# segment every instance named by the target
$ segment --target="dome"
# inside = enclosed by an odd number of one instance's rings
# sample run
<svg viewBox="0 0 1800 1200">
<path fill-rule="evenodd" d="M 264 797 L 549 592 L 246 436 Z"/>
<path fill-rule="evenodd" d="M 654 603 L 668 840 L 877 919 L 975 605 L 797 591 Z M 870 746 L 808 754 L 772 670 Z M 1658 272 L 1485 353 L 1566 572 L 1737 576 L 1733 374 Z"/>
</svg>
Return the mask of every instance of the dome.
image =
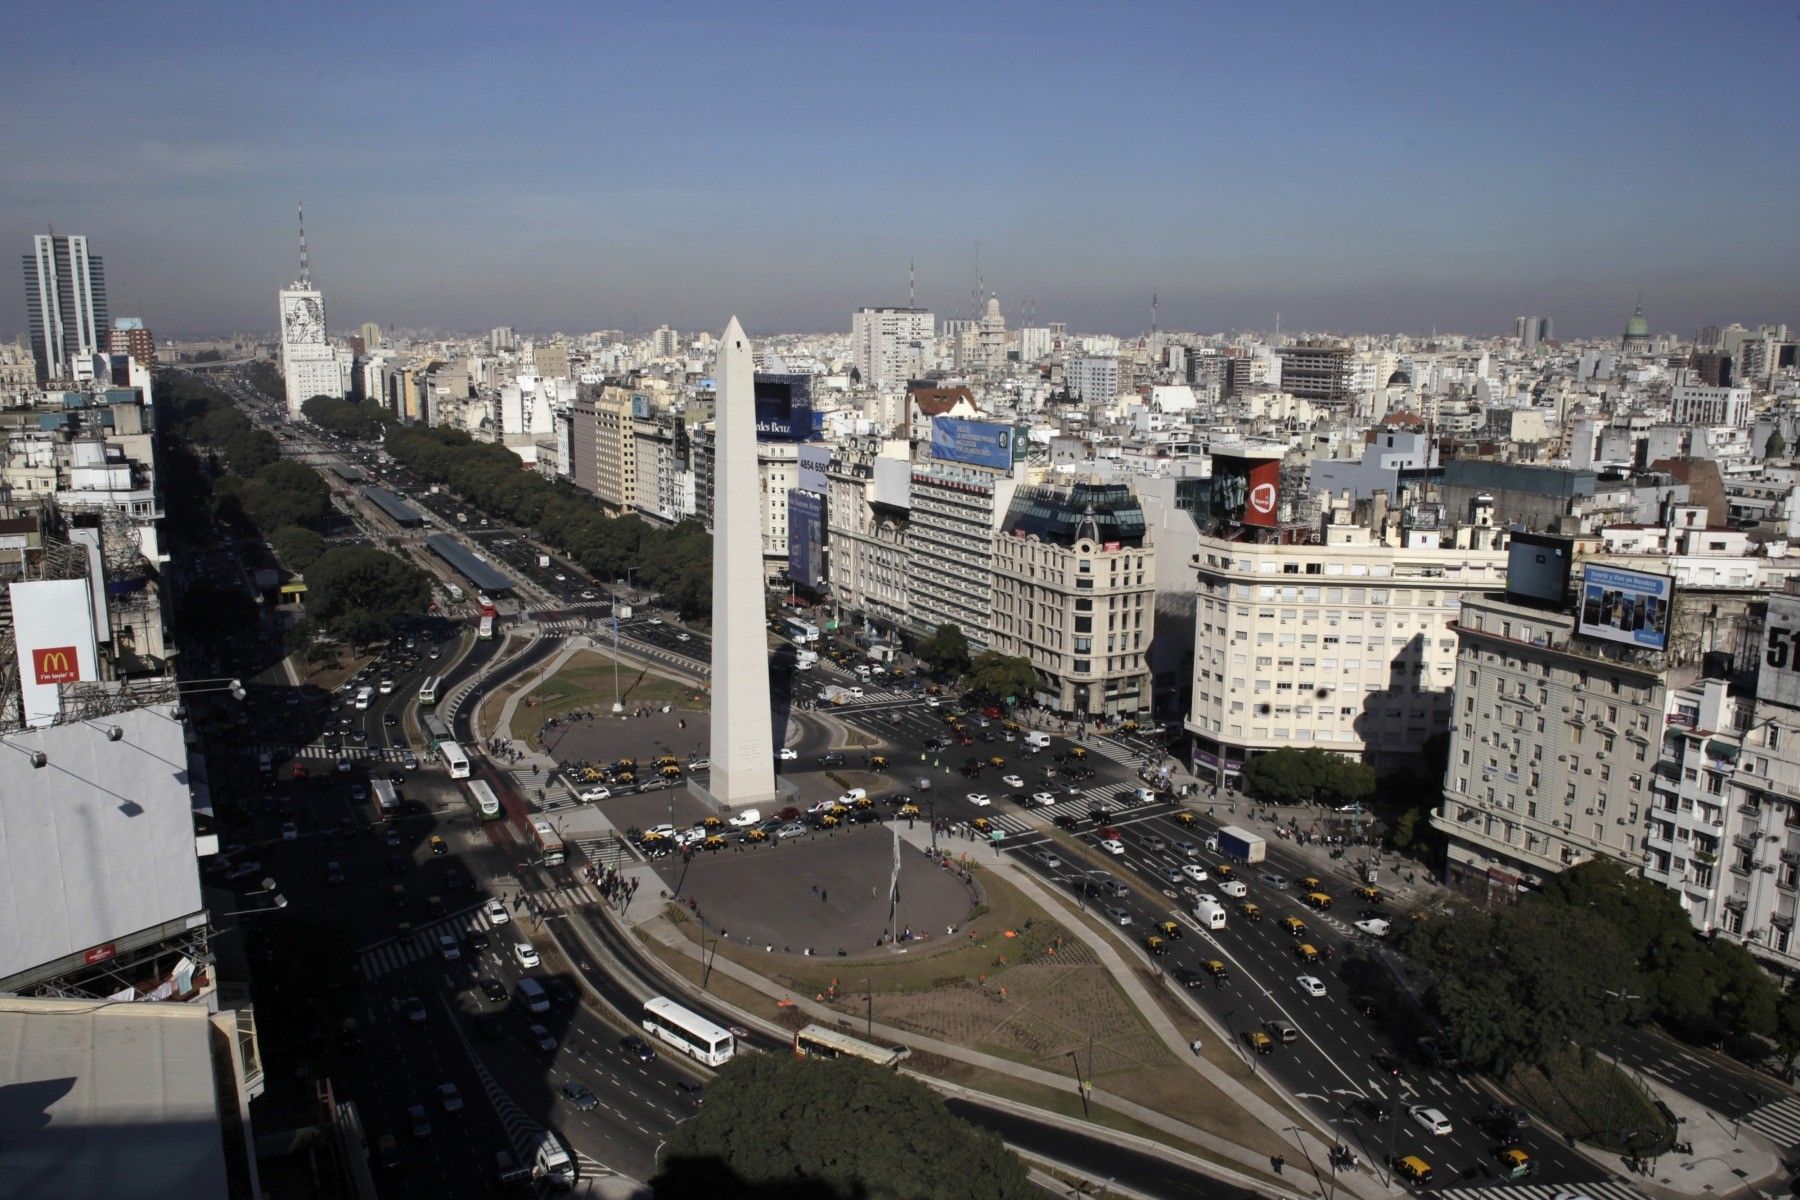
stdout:
<svg viewBox="0 0 1800 1200">
<path fill-rule="evenodd" d="M 1411 380 L 1407 371 L 1403 368 L 1394 370 L 1388 378 L 1385 386 L 1407 388 L 1411 387 Z"/>
<path fill-rule="evenodd" d="M 1640 300 L 1625 329 L 1624 337 L 1627 342 L 1650 340 L 1651 334 Z"/>
</svg>

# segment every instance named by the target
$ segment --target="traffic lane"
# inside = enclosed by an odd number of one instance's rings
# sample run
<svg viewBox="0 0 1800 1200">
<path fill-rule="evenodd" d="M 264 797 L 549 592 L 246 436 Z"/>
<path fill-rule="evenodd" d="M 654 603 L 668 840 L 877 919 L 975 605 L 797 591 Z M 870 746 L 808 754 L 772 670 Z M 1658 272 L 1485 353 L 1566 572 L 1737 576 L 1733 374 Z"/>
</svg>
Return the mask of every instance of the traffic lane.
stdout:
<svg viewBox="0 0 1800 1200">
<path fill-rule="evenodd" d="M 1626 1065 L 1664 1083 L 1681 1094 L 1733 1119 L 1765 1102 L 1792 1094 L 1777 1080 L 1715 1052 L 1703 1051 L 1683 1044 L 1653 1026 L 1640 1026 L 1621 1029 L 1606 1050 Z"/>
</svg>

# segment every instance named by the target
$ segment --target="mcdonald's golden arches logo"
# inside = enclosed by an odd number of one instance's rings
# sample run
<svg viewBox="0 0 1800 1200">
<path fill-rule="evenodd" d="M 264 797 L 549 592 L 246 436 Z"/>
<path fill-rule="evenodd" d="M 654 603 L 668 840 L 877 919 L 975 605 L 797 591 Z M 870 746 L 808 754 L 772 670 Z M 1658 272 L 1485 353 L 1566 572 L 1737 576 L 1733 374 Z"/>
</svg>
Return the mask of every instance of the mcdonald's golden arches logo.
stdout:
<svg viewBox="0 0 1800 1200">
<path fill-rule="evenodd" d="M 41 685 L 78 681 L 81 676 L 76 646 L 71 646 L 35 648 L 32 653 L 36 682 Z"/>
</svg>

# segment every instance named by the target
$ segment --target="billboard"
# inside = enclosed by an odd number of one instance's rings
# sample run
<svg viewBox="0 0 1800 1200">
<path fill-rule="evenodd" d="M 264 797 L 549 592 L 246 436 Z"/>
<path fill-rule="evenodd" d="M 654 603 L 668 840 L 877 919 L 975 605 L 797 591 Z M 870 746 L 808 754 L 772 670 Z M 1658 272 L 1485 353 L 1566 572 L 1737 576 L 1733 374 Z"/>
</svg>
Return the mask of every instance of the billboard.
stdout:
<svg viewBox="0 0 1800 1200">
<path fill-rule="evenodd" d="M 15 643 L 26 725 L 39 728 L 53 724 L 60 716 L 60 688 L 62 684 L 99 680 L 90 583 L 88 578 L 15 582 L 10 585 Z"/>
<path fill-rule="evenodd" d="M 795 489 L 788 492 L 788 578 L 798 585 L 820 592 L 826 587 L 824 553 L 826 544 L 825 519 L 825 497 L 819 494 Z"/>
<path fill-rule="evenodd" d="M 1566 610 L 1573 555 L 1573 539 L 1541 534 L 1517 532 L 1510 536 L 1506 584 L 1507 600 L 1528 605 Z"/>
<path fill-rule="evenodd" d="M 1772 592 L 1767 599 L 1762 666 L 1757 673 L 1756 693 L 1759 700 L 1800 708 L 1800 596 Z"/>
<path fill-rule="evenodd" d="M 810 375 L 768 374 L 758 372 L 754 377 L 754 396 L 758 441 L 804 441 L 811 437 L 813 425 Z"/>
<path fill-rule="evenodd" d="M 934 459 L 1005 470 L 1011 470 L 1015 459 L 1016 431 L 1012 426 L 988 422 L 938 416 L 932 419 L 931 452 Z"/>
<path fill-rule="evenodd" d="M 1581 635 L 1659 651 L 1667 648 L 1672 611 L 1673 577 L 1590 564 L 1583 568 L 1577 633 Z"/>
<path fill-rule="evenodd" d="M 1281 458 L 1251 457 L 1217 452 L 1212 455 L 1212 517 L 1231 524 L 1269 528 L 1279 525 Z"/>
<path fill-rule="evenodd" d="M 822 444 L 802 444 L 797 449 L 797 486 L 801 490 L 825 495 L 829 489 L 827 475 L 831 454 L 830 447 Z"/>
</svg>

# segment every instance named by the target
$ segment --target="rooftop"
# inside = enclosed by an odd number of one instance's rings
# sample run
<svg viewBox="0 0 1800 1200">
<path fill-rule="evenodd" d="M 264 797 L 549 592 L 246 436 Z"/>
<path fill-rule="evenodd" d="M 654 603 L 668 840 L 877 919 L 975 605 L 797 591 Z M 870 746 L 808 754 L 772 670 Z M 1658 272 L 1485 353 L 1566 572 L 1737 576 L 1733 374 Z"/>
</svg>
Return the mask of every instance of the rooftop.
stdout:
<svg viewBox="0 0 1800 1200">
<path fill-rule="evenodd" d="M 449 534 L 435 534 L 426 539 L 426 546 L 446 562 L 480 591 L 492 595 L 509 594 L 513 588 L 512 581 Z"/>
</svg>

